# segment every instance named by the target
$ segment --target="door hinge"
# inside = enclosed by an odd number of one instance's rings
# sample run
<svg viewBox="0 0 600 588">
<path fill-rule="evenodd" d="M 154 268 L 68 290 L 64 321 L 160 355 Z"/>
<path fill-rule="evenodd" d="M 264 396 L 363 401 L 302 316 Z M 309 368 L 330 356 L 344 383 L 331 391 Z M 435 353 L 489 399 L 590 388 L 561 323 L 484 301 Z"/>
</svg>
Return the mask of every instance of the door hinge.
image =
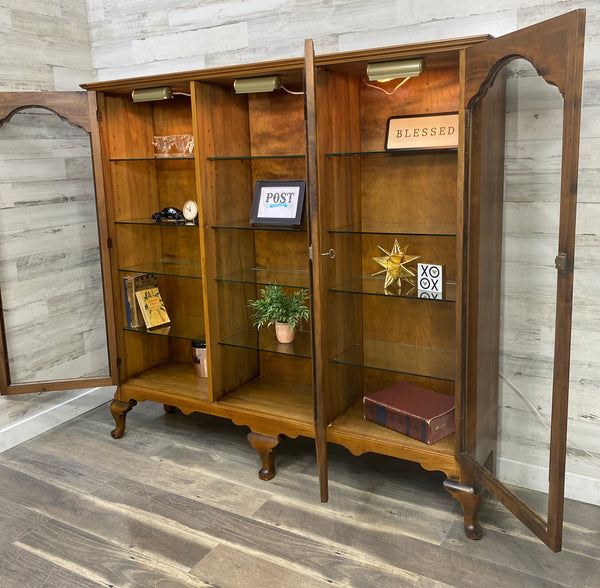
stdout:
<svg viewBox="0 0 600 588">
<path fill-rule="evenodd" d="M 313 261 L 313 257 L 312 246 L 309 246 L 309 260 Z"/>
<path fill-rule="evenodd" d="M 113 247 L 113 243 L 112 238 L 108 238 L 107 241 L 107 247 L 110 249 L 114 248 Z"/>
<path fill-rule="evenodd" d="M 96 113 L 96 117 L 98 122 L 101 122 L 102 120 L 102 116 L 99 110 L 97 110 Z"/>
<path fill-rule="evenodd" d="M 555 265 L 556 269 L 564 273 L 567 269 L 567 254 L 563 252 L 559 252 L 557 256 L 555 258 Z"/>
<path fill-rule="evenodd" d="M 118 358 L 117 356 L 116 363 L 117 368 L 121 368 L 122 366 L 122 360 L 119 356 Z"/>
</svg>

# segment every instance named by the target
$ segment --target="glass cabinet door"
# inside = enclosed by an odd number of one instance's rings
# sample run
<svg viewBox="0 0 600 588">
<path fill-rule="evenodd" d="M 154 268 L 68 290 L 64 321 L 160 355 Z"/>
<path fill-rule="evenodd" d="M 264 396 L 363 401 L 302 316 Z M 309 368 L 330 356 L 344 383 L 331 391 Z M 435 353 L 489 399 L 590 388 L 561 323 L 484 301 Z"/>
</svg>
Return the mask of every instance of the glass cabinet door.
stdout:
<svg viewBox="0 0 600 588">
<path fill-rule="evenodd" d="M 9 93 L 0 95 L 0 156 L 2 160 L 2 208 L 0 212 L 0 258 L 2 309 L 2 393 L 17 393 L 111 385 L 103 286 L 90 137 L 88 100 L 85 92 L 61 93 Z"/>
<path fill-rule="evenodd" d="M 561 549 L 566 441 L 577 170 L 585 11 L 576 11 L 465 50 L 465 193 L 463 249 L 467 259 L 462 279 L 463 345 L 462 412 L 464 420 L 460 459 L 470 472 L 555 552 Z"/>
</svg>

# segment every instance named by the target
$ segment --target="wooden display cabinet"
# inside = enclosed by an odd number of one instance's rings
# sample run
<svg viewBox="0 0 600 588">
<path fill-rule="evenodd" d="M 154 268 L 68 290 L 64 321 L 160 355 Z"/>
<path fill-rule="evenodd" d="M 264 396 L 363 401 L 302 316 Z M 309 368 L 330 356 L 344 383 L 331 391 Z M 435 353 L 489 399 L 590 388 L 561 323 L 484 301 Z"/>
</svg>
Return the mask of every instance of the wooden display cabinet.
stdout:
<svg viewBox="0 0 600 588">
<path fill-rule="evenodd" d="M 260 478 L 274 477 L 274 450 L 284 436 L 315 438 L 322 500 L 327 500 L 327 444 L 336 442 L 356 454 L 374 452 L 419 463 L 423 468 L 446 473 L 445 488 L 462 503 L 466 534 L 473 539 L 482 536 L 476 517 L 483 487 L 491 491 L 553 549 L 560 549 L 566 430 L 570 321 L 584 12 L 577 11 L 496 40 L 480 37 L 317 56 L 308 40 L 303 58 L 85 85 L 90 97 L 95 154 L 105 280 L 113 294 L 107 302 L 109 341 L 115 341 L 118 388 L 111 409 L 116 422 L 114 437 L 123 435 L 127 413 L 138 401 L 151 400 L 188 413 L 196 411 L 223 417 L 251 429 L 248 438 L 261 458 Z M 547 517 L 540 516 L 505 488 L 494 474 L 498 404 L 499 313 L 497 288 L 500 283 L 505 99 L 504 66 L 518 55 L 530 61 L 547 82 L 556 85 L 565 101 L 558 276 L 550 498 Z M 401 379 L 456 397 L 456 433 L 430 446 L 363 419 L 362 397 Z M 310 292 L 311 317 L 292 346 L 278 345 L 269 331 L 252 328 L 248 304 L 267 283 Z M 386 293 L 373 260 L 380 246 L 389 251 L 396 239 L 424 262 L 446 266 L 446 286 L 441 300 L 424 299 L 408 285 Z M 384 149 L 387 119 L 411 115 L 459 112 L 457 149 L 394 152 Z M 306 217 L 298 228 L 254 226 L 249 223 L 256 180 L 307 179 Z M 173 324 L 153 332 L 127 327 L 122 278 L 131 272 L 155 273 Z M 422 58 L 424 72 L 388 95 L 365 83 L 367 63 Z M 194 156 L 156 158 L 152 151 L 153 136 L 193 133 L 195 142 Z M 182 207 L 185 200 L 195 200 L 199 207 L 199 225 L 154 224 L 150 216 L 166 206 Z M 235 94 L 234 79 L 278 75 L 286 89 L 265 93 Z M 197 379 L 192 368 L 191 339 L 205 337 L 208 349 L 208 379 Z M 166 85 L 176 93 L 173 100 L 133 104 L 131 90 Z"/>
</svg>

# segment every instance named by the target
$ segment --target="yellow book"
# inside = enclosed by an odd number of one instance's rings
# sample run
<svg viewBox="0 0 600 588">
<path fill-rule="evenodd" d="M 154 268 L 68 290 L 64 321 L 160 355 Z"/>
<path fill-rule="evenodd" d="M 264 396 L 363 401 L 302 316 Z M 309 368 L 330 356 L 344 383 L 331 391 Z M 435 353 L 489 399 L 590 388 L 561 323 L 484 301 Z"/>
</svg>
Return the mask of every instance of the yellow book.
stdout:
<svg viewBox="0 0 600 588">
<path fill-rule="evenodd" d="M 171 323 L 165 308 L 164 303 L 157 287 L 136 291 L 136 296 L 145 324 L 148 329 L 165 325 Z"/>
</svg>

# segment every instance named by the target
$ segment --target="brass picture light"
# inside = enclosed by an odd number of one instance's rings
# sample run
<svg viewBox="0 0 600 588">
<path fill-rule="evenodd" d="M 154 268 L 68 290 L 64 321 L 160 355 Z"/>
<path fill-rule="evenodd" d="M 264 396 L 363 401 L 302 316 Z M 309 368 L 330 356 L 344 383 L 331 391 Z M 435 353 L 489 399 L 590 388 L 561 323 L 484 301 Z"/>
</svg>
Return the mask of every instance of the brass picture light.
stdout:
<svg viewBox="0 0 600 588">
<path fill-rule="evenodd" d="M 173 94 L 171 87 L 167 86 L 163 86 L 159 87 L 155 87 L 135 89 L 132 92 L 132 98 L 133 102 L 142 102 L 164 100 L 172 98 Z"/>
<path fill-rule="evenodd" d="M 249 78 L 243 78 L 235 79 L 234 84 L 234 89 L 237 94 L 250 93 L 271 92 L 282 87 L 280 79 L 276 74 L 271 76 Z"/>
<path fill-rule="evenodd" d="M 423 60 L 419 58 L 420 59 L 371 63 L 367 65 L 367 76 L 370 81 L 376 81 L 385 82 L 393 79 L 414 77 L 419 76 L 423 69 Z"/>
</svg>

